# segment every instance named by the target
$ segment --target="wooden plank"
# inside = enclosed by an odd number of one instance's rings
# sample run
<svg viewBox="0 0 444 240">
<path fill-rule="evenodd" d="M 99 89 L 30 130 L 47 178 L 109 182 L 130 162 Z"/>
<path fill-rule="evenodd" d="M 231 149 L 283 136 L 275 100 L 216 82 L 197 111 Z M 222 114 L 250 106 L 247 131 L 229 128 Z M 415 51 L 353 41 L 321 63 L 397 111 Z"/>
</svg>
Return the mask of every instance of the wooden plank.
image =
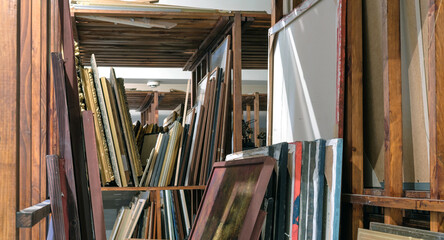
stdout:
<svg viewBox="0 0 444 240">
<path fill-rule="evenodd" d="M 40 83 L 40 102 L 41 106 L 40 117 L 40 127 L 39 131 L 41 132 L 40 147 L 41 150 L 39 159 L 40 163 L 40 199 L 41 201 L 47 198 L 46 163 L 46 154 L 48 154 L 48 140 L 47 136 L 48 130 L 47 122 L 48 116 L 48 93 L 53 93 L 52 89 L 49 89 L 47 85 L 49 80 L 48 75 L 49 64 L 48 57 L 49 53 L 48 49 L 49 45 L 48 31 L 49 27 L 49 19 L 48 15 L 49 5 L 49 1 L 43 0 L 45 1 L 41 1 L 41 6 L 39 7 L 41 14 L 39 18 L 41 22 L 40 24 L 41 32 L 40 36 L 41 40 L 40 44 L 41 48 L 40 57 L 41 78 Z M 40 236 L 36 236 L 37 239 L 42 239 L 46 238 L 47 234 L 47 221 L 43 221 L 39 224 L 40 226 Z"/>
<path fill-rule="evenodd" d="M 152 119 L 153 123 L 157 124 L 159 123 L 158 118 L 158 114 L 159 98 L 159 92 L 157 91 L 154 92 L 154 97 L 153 102 L 151 106 L 152 114 Z"/>
<path fill-rule="evenodd" d="M 160 191 L 156 191 L 155 198 L 156 196 L 156 206 L 157 224 L 157 237 L 160 238 L 162 237 L 162 232 L 161 225 L 162 227 L 161 216 L 161 204 Z"/>
<path fill-rule="evenodd" d="M 233 42 L 232 40 L 233 60 L 233 152 L 242 151 L 242 120 L 243 116 L 242 105 L 242 61 L 241 57 L 242 53 L 242 47 L 241 40 L 242 36 L 241 21 L 241 13 L 235 13 L 233 26 L 232 28 Z"/>
<path fill-rule="evenodd" d="M 299 7 L 297 6 L 303 2 L 303 0 L 302 0 L 293 0 L 293 6 L 292 4 L 293 9 Z"/>
<path fill-rule="evenodd" d="M 283 0 L 272 0 L 271 3 L 272 3 L 271 10 L 271 26 L 272 26 L 278 22 L 283 16 Z"/>
<path fill-rule="evenodd" d="M 41 91 L 41 82 L 47 80 L 42 75 L 42 65 L 46 66 L 46 62 L 42 62 L 41 56 L 42 54 L 42 41 L 42 0 L 37 1 L 32 1 L 31 12 L 31 36 L 32 40 L 31 61 L 31 117 L 32 121 L 31 128 L 31 174 L 31 204 L 37 204 L 43 200 L 41 197 L 41 184 L 46 185 L 46 179 L 41 179 L 41 159 L 44 158 L 44 149 L 42 145 L 41 138 L 42 133 L 41 131 L 42 119 L 44 120 L 46 116 L 41 113 L 46 112 L 42 109 L 41 96 L 47 93 Z M 40 231 L 43 231 L 40 226 L 32 227 L 31 238 L 33 239 L 37 239 L 41 236 Z"/>
<path fill-rule="evenodd" d="M 429 1 L 428 21 L 429 23 L 429 40 L 430 44 L 429 51 L 429 76 L 428 91 L 429 127 L 430 131 L 429 135 L 430 145 L 430 197 L 433 199 L 444 199 L 444 164 L 443 160 L 444 156 L 444 90 L 444 68 L 441 63 L 444 59 L 444 47 L 442 41 L 444 34 L 444 18 L 441 16 L 443 12 L 441 1 Z M 431 212 L 430 215 L 430 230 L 435 231 L 444 232 L 444 214 Z"/>
<path fill-rule="evenodd" d="M 268 96 L 267 101 L 267 137 L 266 144 L 267 146 L 272 144 L 272 131 L 273 125 L 272 121 L 273 117 L 273 89 L 274 61 L 275 42 L 276 34 L 272 34 L 274 35 L 269 36 L 269 40 L 268 57 L 269 61 L 268 62 L 268 82 L 267 91 L 268 89 L 267 96 Z M 274 24 L 273 22 L 272 25 Z"/>
<path fill-rule="evenodd" d="M 49 193 L 53 223 L 54 233 L 54 239 L 58 239 L 62 240 L 66 239 L 64 234 L 65 232 L 64 217 L 62 199 L 60 171 L 59 170 L 59 159 L 57 155 L 48 155 L 46 158 L 47 162 L 48 184 L 48 193 Z"/>
<path fill-rule="evenodd" d="M 122 16 L 135 17 L 162 17 L 175 18 L 198 19 L 217 19 L 221 16 L 232 16 L 232 13 L 222 13 L 214 11 L 215 12 L 197 12 L 199 11 L 194 12 L 186 11 L 182 12 L 178 11 L 179 12 L 163 11 L 143 11 L 121 10 L 99 9 L 90 9 L 86 8 L 84 9 L 74 8 L 74 12 L 75 16 L 88 15 L 96 15 L 119 16 L 124 17 Z M 267 14 L 261 13 L 262 17 Z"/>
<path fill-rule="evenodd" d="M 42 202 L 32 206 L 19 211 L 16 214 L 16 218 L 17 228 L 28 228 L 32 227 L 43 219 L 47 217 L 51 212 L 51 209 L 50 200 L 46 200 Z"/>
<path fill-rule="evenodd" d="M 256 148 L 260 146 L 260 142 L 259 141 L 258 136 L 260 132 L 259 126 L 259 101 L 260 99 L 259 94 L 260 93 L 256 92 L 254 94 L 254 127 L 253 140 L 255 144 Z"/>
<path fill-rule="evenodd" d="M 356 194 L 363 194 L 363 97 L 363 81 L 362 24 L 362 1 L 347 1 L 347 31 L 346 35 L 347 41 L 347 67 L 348 71 L 346 77 L 346 104 L 344 160 L 343 164 L 344 170 L 344 192 L 350 192 Z M 341 233 L 341 237 L 347 239 L 356 239 L 358 228 L 363 228 L 363 208 L 359 205 L 344 206 L 344 218 L 341 218 L 343 222 L 342 226 L 344 227 Z M 352 223 L 351 227 L 345 227 L 347 220 Z"/>
<path fill-rule="evenodd" d="M 201 190 L 205 189 L 206 185 L 198 185 L 196 186 L 176 186 L 156 187 L 102 187 L 101 190 L 102 191 L 150 191 L 171 190 Z"/>
<path fill-rule="evenodd" d="M 57 114 L 58 128 L 59 148 L 60 156 L 64 158 L 64 162 L 67 186 L 67 193 L 66 197 L 68 202 L 69 208 L 68 216 L 70 225 L 66 226 L 69 230 L 69 236 L 73 239 L 81 239 L 80 234 L 80 226 L 76 190 L 76 184 L 74 174 L 73 157 L 71 143 L 71 133 L 69 129 L 68 110 L 67 100 L 66 96 L 65 77 L 63 65 L 64 63 L 60 53 L 51 53 L 53 82 L 54 86 L 56 110 Z"/>
<path fill-rule="evenodd" d="M 400 2 L 385 0 L 383 6 L 383 28 L 386 32 L 383 35 L 383 55 L 385 56 L 383 62 L 384 70 L 383 75 L 384 97 L 384 115 L 385 151 L 384 156 L 385 160 L 384 169 L 385 195 L 393 197 L 402 197 L 402 133 L 402 85 L 401 76 L 400 23 Z M 395 225 L 402 225 L 402 211 L 398 209 L 385 209 L 385 223 Z"/>
<path fill-rule="evenodd" d="M 20 101 L 19 114 L 20 118 L 19 122 L 20 126 L 19 139 L 19 187 L 18 191 L 19 195 L 19 208 L 22 209 L 32 205 L 32 201 L 31 197 L 32 191 L 31 187 L 32 183 L 32 129 L 32 77 L 31 73 L 32 65 L 32 38 L 31 33 L 32 23 L 31 19 L 32 19 L 31 11 L 32 7 L 32 2 L 29 0 L 20 2 L 20 27 L 20 58 L 19 56 L 20 65 L 19 72 L 20 70 Z M 19 237 L 22 239 L 29 239 L 32 237 L 30 229 L 19 229 Z"/>
<path fill-rule="evenodd" d="M 374 196 L 358 194 L 342 194 L 342 201 L 349 203 L 363 205 L 374 206 L 397 209 L 404 209 L 425 211 L 444 212 L 444 200 L 432 199 L 410 198 L 399 197 L 379 196 Z"/>
<path fill-rule="evenodd" d="M 247 117 L 246 121 L 249 123 L 251 120 L 251 106 L 250 104 L 246 104 L 246 117 Z"/>
<path fill-rule="evenodd" d="M 92 231 L 91 212 L 89 198 L 88 185 L 86 175 L 86 161 L 84 151 L 82 136 L 80 110 L 79 102 L 78 83 L 75 64 L 74 47 L 74 41 L 70 10 L 70 5 L 69 0 L 59 0 L 62 30 L 63 48 L 64 58 L 65 62 L 64 65 L 66 77 L 66 93 L 69 112 L 69 126 L 71 133 L 72 155 L 74 167 L 75 180 L 77 181 L 76 188 L 76 192 L 78 196 L 79 218 L 82 220 L 79 222 L 82 238 L 88 239 L 92 239 L 93 235 Z"/>
<path fill-rule="evenodd" d="M 92 212 L 94 227 L 95 239 L 100 240 L 106 240 L 105 226 L 103 205 L 101 189 L 99 169 L 98 153 L 97 152 L 93 115 L 91 111 L 84 111 L 82 115 L 86 154 L 87 160 L 88 173 L 89 187 L 91 194 L 91 200 Z"/>
<path fill-rule="evenodd" d="M 201 59 L 204 54 L 208 51 L 208 47 L 211 47 L 212 44 L 217 44 L 213 41 L 215 41 L 229 22 L 229 18 L 227 17 L 220 17 L 214 26 L 213 26 L 211 31 L 200 44 L 198 48 L 188 60 L 184 66 L 184 70 L 190 70 L 190 67 L 194 65 L 196 60 L 197 60 Z"/>
<path fill-rule="evenodd" d="M 153 100 L 153 94 L 152 94 L 148 92 L 147 92 L 145 97 L 141 103 L 140 104 L 139 108 L 135 110 L 142 112 L 145 112 L 146 110 Z"/>
</svg>

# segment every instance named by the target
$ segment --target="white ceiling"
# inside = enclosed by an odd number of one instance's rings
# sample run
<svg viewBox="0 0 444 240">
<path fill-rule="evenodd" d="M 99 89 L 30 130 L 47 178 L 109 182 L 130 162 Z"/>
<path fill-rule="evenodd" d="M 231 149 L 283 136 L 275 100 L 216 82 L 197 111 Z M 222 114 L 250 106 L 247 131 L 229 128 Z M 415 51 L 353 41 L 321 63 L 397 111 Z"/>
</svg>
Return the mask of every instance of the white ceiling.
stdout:
<svg viewBox="0 0 444 240">
<path fill-rule="evenodd" d="M 218 0 L 192 0 L 194 1 L 186 0 L 159 0 L 159 4 L 173 5 L 180 6 L 192 7 L 201 8 L 206 8 L 223 10 L 238 11 L 242 10 L 243 11 L 265 11 L 269 13 L 271 12 L 271 0 L 222 0 L 224 1 Z"/>
<path fill-rule="evenodd" d="M 115 70 L 116 76 L 125 80 L 125 87 L 138 90 L 146 90 L 169 91 L 172 89 L 186 91 L 186 85 L 189 78 L 191 78 L 191 72 L 187 71 L 183 71 L 179 68 L 156 68 L 116 67 Z M 266 93 L 267 79 L 268 74 L 267 70 L 252 70 L 244 69 L 242 72 L 242 93 L 251 93 L 255 92 Z M 99 67 L 99 77 L 105 77 L 109 78 L 110 68 L 108 67 Z M 147 81 L 156 81 L 160 83 L 159 87 L 153 89 L 147 86 Z"/>
</svg>

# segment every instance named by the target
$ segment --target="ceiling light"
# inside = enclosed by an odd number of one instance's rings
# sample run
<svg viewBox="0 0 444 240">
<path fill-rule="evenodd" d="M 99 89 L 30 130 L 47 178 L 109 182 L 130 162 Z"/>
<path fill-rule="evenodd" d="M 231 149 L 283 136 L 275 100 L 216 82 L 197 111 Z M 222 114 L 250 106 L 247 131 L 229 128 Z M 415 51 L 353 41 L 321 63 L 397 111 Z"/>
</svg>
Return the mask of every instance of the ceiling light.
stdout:
<svg viewBox="0 0 444 240">
<path fill-rule="evenodd" d="M 147 84 L 149 87 L 154 88 L 158 87 L 160 84 L 158 81 L 148 81 Z"/>
</svg>

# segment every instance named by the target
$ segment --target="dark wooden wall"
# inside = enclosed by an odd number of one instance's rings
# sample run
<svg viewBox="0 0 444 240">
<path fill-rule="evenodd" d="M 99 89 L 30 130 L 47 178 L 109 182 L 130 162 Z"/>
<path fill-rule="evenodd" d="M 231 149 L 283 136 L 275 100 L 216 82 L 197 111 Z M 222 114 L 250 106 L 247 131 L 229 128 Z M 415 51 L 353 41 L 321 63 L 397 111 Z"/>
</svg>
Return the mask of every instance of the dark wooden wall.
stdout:
<svg viewBox="0 0 444 240">
<path fill-rule="evenodd" d="M 0 127 L 0 239 L 46 239 L 46 221 L 42 221 L 32 228 L 17 229 L 15 217 L 16 211 L 41 202 L 47 198 L 46 183 L 46 168 L 45 155 L 51 152 L 55 152 L 55 142 L 50 140 L 49 134 L 53 132 L 54 122 L 50 120 L 51 108 L 51 102 L 48 60 L 51 39 L 57 38 L 56 34 L 50 34 L 54 29 L 55 24 L 50 22 L 51 13 L 57 12 L 50 0 L 9 0 L 0 2 L 0 44 L 3 48 L 0 52 L 1 59 L 0 72 Z"/>
</svg>

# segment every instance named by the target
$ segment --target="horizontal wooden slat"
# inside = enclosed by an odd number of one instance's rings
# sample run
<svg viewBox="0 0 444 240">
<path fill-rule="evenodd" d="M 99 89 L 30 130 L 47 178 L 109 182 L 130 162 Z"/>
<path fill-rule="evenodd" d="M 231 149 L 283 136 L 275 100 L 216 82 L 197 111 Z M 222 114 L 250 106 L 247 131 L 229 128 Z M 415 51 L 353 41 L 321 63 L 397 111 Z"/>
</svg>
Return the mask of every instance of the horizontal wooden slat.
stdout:
<svg viewBox="0 0 444 240">
<path fill-rule="evenodd" d="M 430 198 L 430 192 L 428 191 L 424 191 L 408 190 L 404 190 L 403 195 L 403 197 L 412 198 Z M 368 189 L 364 189 L 364 194 L 367 195 L 380 196 L 384 196 L 385 194 L 384 189 L 376 188 L 370 188 Z"/>
<path fill-rule="evenodd" d="M 36 224 L 49 215 L 51 211 L 50 200 L 46 200 L 42 202 L 22 210 L 16 213 L 16 224 L 17 228 L 30 228 Z"/>
<path fill-rule="evenodd" d="M 207 39 L 212 39 L 210 35 L 216 35 L 214 30 L 218 23 L 223 26 L 220 19 L 229 19 L 234 13 L 212 11 L 208 12 L 174 12 L 152 11 L 123 11 L 109 10 L 75 9 L 74 12 L 79 42 L 80 55 L 82 64 L 89 65 L 90 54 L 95 54 L 99 65 L 122 67 L 126 66 L 135 67 L 176 67 L 183 68 L 186 63 L 190 64 L 190 60 L 200 46 L 205 46 L 212 42 Z M 270 14 L 255 12 L 242 13 L 243 18 L 251 21 L 244 30 L 242 37 L 242 55 L 243 69 L 267 69 L 268 31 L 270 24 Z M 178 24 L 171 29 L 151 28 L 143 28 L 87 19 L 82 17 L 87 15 L 117 18 L 148 18 L 152 20 L 166 21 Z M 225 27 L 219 27 L 222 32 Z M 194 58 L 198 60 L 200 56 Z"/>
<path fill-rule="evenodd" d="M 143 191 L 154 190 L 158 191 L 159 190 L 188 190 L 205 189 L 206 186 L 204 185 L 200 185 L 202 186 L 177 186 L 157 187 L 103 187 L 101 188 L 102 192 L 107 191 Z"/>
<path fill-rule="evenodd" d="M 440 212 L 444 212 L 444 200 L 427 199 L 419 198 L 394 197 L 382 196 L 376 196 L 356 194 L 342 194 L 342 201 L 349 203 L 373 206 L 401 209 L 418 210 L 425 211 Z"/>
</svg>

